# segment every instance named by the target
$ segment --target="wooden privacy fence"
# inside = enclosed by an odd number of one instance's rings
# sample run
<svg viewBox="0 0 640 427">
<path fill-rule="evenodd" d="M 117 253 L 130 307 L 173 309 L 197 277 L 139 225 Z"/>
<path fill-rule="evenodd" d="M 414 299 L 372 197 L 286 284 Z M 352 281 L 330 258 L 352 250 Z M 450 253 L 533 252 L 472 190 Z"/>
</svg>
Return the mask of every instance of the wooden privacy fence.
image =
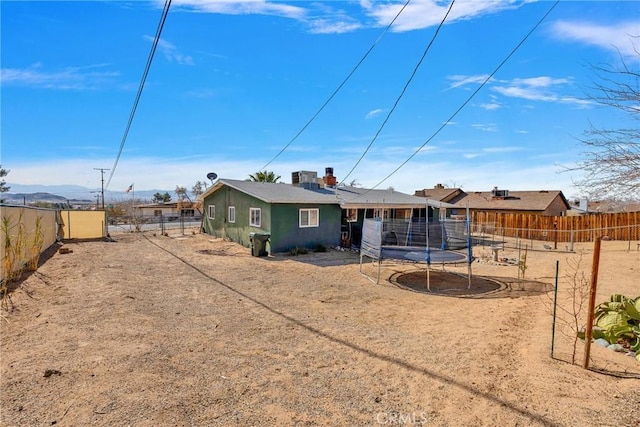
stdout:
<svg viewBox="0 0 640 427">
<path fill-rule="evenodd" d="M 640 240 L 640 212 L 631 212 L 577 216 L 547 216 L 528 214 L 516 214 L 478 211 L 472 213 L 473 231 L 481 233 L 496 234 L 506 237 L 546 241 L 569 242 L 591 242 L 597 237 L 606 237 L 612 240 L 620 240 L 625 241 Z"/>
</svg>

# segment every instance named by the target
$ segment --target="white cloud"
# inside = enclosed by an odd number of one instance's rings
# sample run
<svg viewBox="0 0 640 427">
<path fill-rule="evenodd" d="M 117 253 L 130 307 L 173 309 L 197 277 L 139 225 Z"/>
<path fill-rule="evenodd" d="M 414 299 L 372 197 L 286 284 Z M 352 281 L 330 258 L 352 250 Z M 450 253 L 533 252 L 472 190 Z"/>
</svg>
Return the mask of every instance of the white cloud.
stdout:
<svg viewBox="0 0 640 427">
<path fill-rule="evenodd" d="M 572 80 L 563 78 L 553 78 L 546 76 L 529 78 L 517 78 L 510 81 L 501 81 L 499 86 L 498 84 L 491 89 L 505 96 L 537 101 L 566 103 L 573 104 L 584 107 L 590 105 L 591 101 L 561 94 L 559 92 L 568 86 L 572 86 Z"/>
<path fill-rule="evenodd" d="M 488 124 L 472 124 L 471 126 L 474 128 L 487 132 L 497 132 L 498 128 L 497 128 L 496 124 L 490 123 Z"/>
<path fill-rule="evenodd" d="M 271 2 L 264 0 L 173 0 L 172 4 L 174 8 L 181 8 L 184 10 L 191 10 L 200 12 L 239 15 L 250 14 L 258 14 L 279 16 L 296 19 L 302 19 L 306 14 L 306 9 L 301 7 L 286 4 L 277 2 Z"/>
<path fill-rule="evenodd" d="M 366 114 L 365 119 L 370 119 L 378 115 L 384 111 L 381 109 L 375 109 L 373 110 L 372 110 Z"/>
<path fill-rule="evenodd" d="M 422 29 L 437 25 L 441 22 L 449 6 L 447 2 L 443 2 L 436 0 L 415 0 L 408 4 L 391 29 L 398 32 Z M 517 8 L 527 1 L 507 0 L 472 0 L 474 1 L 459 2 L 454 5 L 447 19 L 447 23 L 475 18 L 485 15 L 492 14 L 508 9 Z M 397 14 L 404 3 L 377 2 L 366 0 L 360 2 L 361 6 L 369 16 L 373 18 L 379 26 L 387 26 Z"/>
<path fill-rule="evenodd" d="M 194 12 L 239 15 L 251 14 L 276 16 L 292 19 L 307 24 L 310 32 L 321 34 L 350 32 L 365 26 L 357 18 L 337 7 L 342 2 L 302 2 L 294 4 L 286 4 L 278 1 L 258 0 L 174 0 L 172 4 L 174 9 Z M 392 27 L 392 31 L 399 32 L 422 29 L 439 24 L 448 9 L 448 4 L 444 4 L 437 0 L 413 0 L 404 10 Z M 506 9 L 518 8 L 528 0 L 473 0 L 455 4 L 448 16 L 447 23 L 475 18 L 485 15 L 497 13 Z M 360 0 L 360 6 L 369 26 L 387 26 L 397 14 L 404 3 L 377 2 L 366 0 Z"/>
<path fill-rule="evenodd" d="M 309 22 L 310 32 L 317 34 L 337 34 L 351 32 L 362 28 L 362 24 L 352 20 L 346 20 L 334 21 L 330 19 L 314 19 Z"/>
<path fill-rule="evenodd" d="M 211 13 L 237 15 L 269 15 L 296 20 L 306 25 L 310 33 L 321 34 L 335 34 L 351 32 L 363 27 L 362 23 L 345 11 L 335 7 L 339 2 L 322 3 L 318 2 L 301 2 L 295 5 L 275 1 L 257 0 L 174 0 L 173 4 L 175 9 L 204 13 Z"/>
<path fill-rule="evenodd" d="M 3 85 L 19 85 L 51 89 L 68 90 L 76 90 L 99 89 L 114 85 L 120 73 L 112 71 L 96 71 L 96 69 L 104 68 L 106 65 L 102 64 L 80 67 L 68 67 L 58 70 L 52 71 L 44 70 L 41 63 L 37 63 L 27 68 L 2 68 L 0 76 Z"/>
<path fill-rule="evenodd" d="M 182 65 L 194 65 L 194 62 L 191 56 L 185 55 L 179 52 L 177 47 L 173 44 L 164 40 L 160 39 L 157 45 L 160 50 L 164 55 L 167 60 L 171 62 L 175 62 Z M 145 35 L 143 38 L 151 42 L 155 41 L 155 37 Z"/>
<path fill-rule="evenodd" d="M 508 153 L 512 152 L 521 151 L 525 148 L 521 147 L 513 146 L 503 146 L 501 147 L 487 147 L 482 149 L 483 152 L 488 153 Z"/>
<path fill-rule="evenodd" d="M 501 106 L 500 104 L 495 102 L 490 102 L 492 103 L 488 103 L 480 104 L 480 107 L 486 110 L 493 111 L 498 109 L 502 107 Z"/>
<path fill-rule="evenodd" d="M 526 78 L 517 78 L 510 80 L 504 80 L 490 79 L 487 83 L 492 90 L 499 93 L 504 96 L 536 101 L 566 103 L 567 104 L 574 104 L 580 107 L 587 107 L 593 103 L 588 100 L 562 94 L 561 91 L 565 91 L 573 88 L 573 79 L 569 78 L 555 78 L 548 76 L 537 76 Z M 486 79 L 487 75 L 476 75 L 472 76 L 462 75 L 453 75 L 446 78 L 452 82 L 449 86 L 450 89 L 464 87 L 462 86 L 480 84 Z M 480 104 L 479 107 L 489 110 L 494 110 L 503 106 L 494 95 L 492 98 L 493 102 Z"/>
<path fill-rule="evenodd" d="M 453 82 L 449 85 L 450 90 L 451 89 L 459 87 L 470 84 L 482 84 L 490 76 L 487 74 L 482 74 L 478 75 L 469 76 L 465 75 L 455 75 L 447 76 L 447 79 Z"/>
<path fill-rule="evenodd" d="M 573 41 L 599 47 L 603 49 L 615 52 L 619 51 L 623 56 L 638 59 L 637 51 L 638 47 L 638 36 L 640 36 L 640 21 L 636 19 L 634 20 L 607 25 L 601 23 L 572 21 L 557 21 L 552 24 L 551 29 L 553 36 L 564 41 Z"/>
</svg>

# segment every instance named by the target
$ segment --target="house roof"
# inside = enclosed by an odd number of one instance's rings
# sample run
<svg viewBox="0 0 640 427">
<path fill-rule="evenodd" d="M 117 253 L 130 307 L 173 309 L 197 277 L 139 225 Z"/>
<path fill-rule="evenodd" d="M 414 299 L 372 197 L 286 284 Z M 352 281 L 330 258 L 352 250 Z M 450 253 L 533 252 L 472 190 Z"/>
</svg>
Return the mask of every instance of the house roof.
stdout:
<svg viewBox="0 0 640 427">
<path fill-rule="evenodd" d="M 347 187 L 338 187 L 335 189 L 330 189 L 331 192 L 335 191 L 342 206 L 346 208 L 350 208 L 382 206 L 401 208 L 425 207 L 426 203 L 425 198 L 415 196 L 389 189 L 379 190 L 345 186 Z"/>
<path fill-rule="evenodd" d="M 338 204 L 336 196 L 333 192 L 329 192 L 311 191 L 304 188 L 283 183 L 276 183 L 260 182 L 226 179 L 220 179 L 201 196 L 203 199 L 218 190 L 224 186 L 230 187 L 268 203 L 303 203 L 326 204 Z"/>
<path fill-rule="evenodd" d="M 178 203 L 176 202 L 168 202 L 164 203 L 152 203 L 135 205 L 134 207 L 139 208 L 177 208 Z"/>
<path fill-rule="evenodd" d="M 464 208 L 468 206 L 472 209 L 479 210 L 504 210 L 527 211 L 545 211 L 557 197 L 560 196 L 567 209 L 569 205 L 562 192 L 558 190 L 543 190 L 541 191 L 509 191 L 509 197 L 494 197 L 491 191 L 485 192 L 462 193 L 450 201 L 459 208 Z"/>
<path fill-rule="evenodd" d="M 268 203 L 289 203 L 338 204 L 344 208 L 372 208 L 376 206 L 382 206 L 390 208 L 403 208 L 424 207 L 427 201 L 423 198 L 410 195 L 390 189 L 382 190 L 370 190 L 363 188 L 346 186 L 346 187 L 329 188 L 329 187 L 310 189 L 283 183 L 272 183 L 225 179 L 220 179 L 201 196 L 202 200 L 224 186 L 230 187 Z M 455 207 L 436 201 L 429 201 L 431 206 L 438 207 Z"/>
<path fill-rule="evenodd" d="M 445 202 L 449 202 L 456 196 L 462 193 L 462 190 L 459 188 L 447 188 L 439 186 L 434 187 L 436 188 L 426 188 L 422 190 L 417 190 L 414 195 L 420 197 L 425 197 L 429 199 Z"/>
</svg>

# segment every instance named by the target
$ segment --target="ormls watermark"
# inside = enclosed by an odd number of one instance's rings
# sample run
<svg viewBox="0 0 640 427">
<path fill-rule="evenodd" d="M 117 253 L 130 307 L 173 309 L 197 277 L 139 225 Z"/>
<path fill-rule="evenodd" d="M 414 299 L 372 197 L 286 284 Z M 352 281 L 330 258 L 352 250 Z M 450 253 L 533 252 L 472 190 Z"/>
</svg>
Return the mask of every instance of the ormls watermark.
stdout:
<svg viewBox="0 0 640 427">
<path fill-rule="evenodd" d="M 398 426 L 407 425 L 426 425 L 429 420 L 427 412 L 411 412 L 405 413 L 393 411 L 387 412 L 378 412 L 375 417 L 376 423 L 380 425 Z"/>
</svg>

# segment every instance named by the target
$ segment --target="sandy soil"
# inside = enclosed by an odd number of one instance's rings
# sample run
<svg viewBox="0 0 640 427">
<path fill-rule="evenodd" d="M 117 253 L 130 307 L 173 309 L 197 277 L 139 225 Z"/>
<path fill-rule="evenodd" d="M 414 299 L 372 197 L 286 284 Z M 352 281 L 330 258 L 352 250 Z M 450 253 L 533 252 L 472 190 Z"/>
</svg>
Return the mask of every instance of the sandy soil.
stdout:
<svg viewBox="0 0 640 427">
<path fill-rule="evenodd" d="M 148 233 L 114 235 L 115 242 L 79 242 L 63 244 L 74 252 L 53 255 L 12 294 L 13 311 L 1 311 L 1 424 L 5 426 L 94 425 L 173 426 L 358 425 L 511 426 L 550 425 L 573 426 L 640 426 L 640 365 L 631 357 L 592 346 L 592 364 L 602 372 L 581 369 L 582 343 L 577 350 L 577 365 L 570 364 L 573 340 L 566 312 L 556 331 L 555 358 L 551 358 L 551 306 L 556 260 L 560 261 L 560 306 L 571 311 L 566 276 L 579 258 L 586 276 L 590 273 L 592 245 L 579 246 L 577 253 L 528 252 L 525 280 L 518 279 L 518 266 L 490 263 L 491 251 L 477 247 L 474 254 L 485 262 L 473 262 L 472 290 L 466 290 L 467 279 L 449 273 L 466 273 L 467 266 L 435 266 L 429 275 L 433 293 L 424 292 L 425 268 L 416 264 L 383 262 L 381 282 L 376 285 L 359 273 L 358 254 L 334 251 L 296 256 L 251 257 L 249 249 L 201 234 L 161 236 Z M 639 296 L 640 254 L 634 242 L 602 242 L 598 303 L 615 293 Z M 363 271 L 375 276 L 378 267 L 367 262 Z M 505 251 L 499 257 L 511 259 L 519 254 Z"/>
</svg>

